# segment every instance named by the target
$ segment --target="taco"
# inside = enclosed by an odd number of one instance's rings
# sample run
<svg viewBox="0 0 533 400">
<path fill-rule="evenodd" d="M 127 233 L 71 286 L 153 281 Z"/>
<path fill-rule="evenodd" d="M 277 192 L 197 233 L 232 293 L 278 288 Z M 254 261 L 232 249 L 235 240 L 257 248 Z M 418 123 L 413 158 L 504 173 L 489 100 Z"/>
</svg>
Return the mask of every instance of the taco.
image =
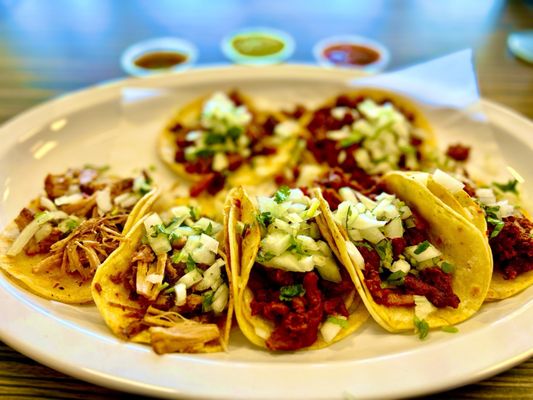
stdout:
<svg viewBox="0 0 533 400">
<path fill-rule="evenodd" d="M 488 290 L 492 268 L 492 261 L 482 233 L 464 218 L 446 206 L 412 176 L 399 172 L 392 172 L 385 175 L 373 192 L 365 195 L 349 187 L 336 188 L 324 187 L 322 191 L 317 190 L 317 195 L 321 200 L 321 209 L 344 264 L 355 273 L 356 285 L 363 300 L 373 318 L 388 331 L 395 332 L 415 329 L 423 336 L 431 328 L 456 324 L 470 317 L 481 307 Z"/>
<path fill-rule="evenodd" d="M 190 196 L 195 197 L 205 194 L 214 195 L 226 188 L 241 185 L 254 185 L 274 177 L 294 160 L 299 134 L 303 130 L 298 121 L 302 117 L 300 113 L 289 114 L 280 112 L 267 113 L 258 111 L 249 99 L 235 91 L 228 94 L 217 92 L 209 97 L 202 97 L 182 107 L 161 132 L 158 144 L 158 151 L 161 158 L 173 171 L 191 183 Z"/>
<path fill-rule="evenodd" d="M 0 267 L 12 278 L 34 293 L 42 297 L 66 303 L 87 303 L 92 301 L 90 286 L 95 272 L 100 265 L 120 244 L 124 234 L 129 231 L 144 208 L 152 201 L 155 191 L 152 187 L 151 179 L 144 173 L 135 178 L 119 178 L 105 172 L 105 168 L 86 167 L 81 169 L 69 169 L 63 174 L 48 174 L 44 183 L 45 192 L 22 210 L 12 223 L 8 224 L 0 236 Z"/>
<path fill-rule="evenodd" d="M 314 111 L 306 127 L 310 134 L 307 144 L 307 148 L 317 162 L 350 174 L 352 179 L 365 188 L 372 186 L 375 182 L 376 177 L 393 170 L 423 170 L 432 164 L 436 147 L 436 141 L 430 124 L 411 101 L 394 93 L 372 88 L 360 88 L 330 100 Z"/>
<path fill-rule="evenodd" d="M 235 306 L 237 321 L 244 335 L 255 345 L 275 351 L 290 351 L 322 348 L 340 340 L 357 330 L 369 316 L 360 300 L 348 271 L 337 261 L 337 257 L 327 244 L 323 221 L 320 214 L 318 200 L 310 198 L 299 189 L 281 187 L 273 197 L 259 196 L 255 205 L 242 188 L 235 189 L 229 196 L 227 229 L 234 282 Z"/>
<path fill-rule="evenodd" d="M 106 323 L 113 333 L 124 340 L 150 344 L 157 354 L 175 352 L 193 353 L 226 350 L 231 326 L 233 303 L 231 291 L 231 278 L 222 243 L 223 225 L 200 215 L 197 209 L 179 205 L 158 213 L 153 212 L 143 217 L 135 226 L 119 249 L 97 271 L 92 287 L 94 300 Z"/>
<path fill-rule="evenodd" d="M 494 269 L 488 294 L 486 300 L 491 301 L 507 298 L 522 291 L 533 284 L 533 223 L 526 210 L 521 205 L 518 181 L 513 179 L 505 183 L 494 182 L 490 185 L 477 185 L 469 179 L 460 176 L 456 178 L 438 170 L 434 173 L 427 176 L 427 185 L 430 190 L 445 203 L 469 220 L 485 235 L 491 250 L 494 263 Z"/>
</svg>

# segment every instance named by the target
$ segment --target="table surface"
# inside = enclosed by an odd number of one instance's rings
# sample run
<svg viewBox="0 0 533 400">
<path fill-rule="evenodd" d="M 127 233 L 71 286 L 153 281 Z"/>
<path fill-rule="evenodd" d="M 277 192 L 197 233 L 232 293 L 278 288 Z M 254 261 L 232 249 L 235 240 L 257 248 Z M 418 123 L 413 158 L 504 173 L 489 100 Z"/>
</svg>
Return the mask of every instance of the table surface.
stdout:
<svg viewBox="0 0 533 400">
<path fill-rule="evenodd" d="M 320 39 L 331 35 L 354 34 L 366 36 L 381 42 L 391 50 L 391 70 L 469 47 L 473 48 L 481 95 L 506 106 L 533 119 L 533 66 L 514 58 L 506 48 L 508 32 L 533 28 L 533 1 L 472 0 L 432 1 L 399 1 L 301 0 L 291 1 L 275 0 L 163 1 L 119 1 L 103 0 L 81 1 L 3 0 L 0 4 L 0 122 L 52 97 L 101 82 L 122 77 L 119 60 L 124 49 L 133 43 L 153 37 L 178 36 L 194 42 L 199 50 L 198 65 L 226 62 L 219 46 L 221 38 L 234 30 L 248 26 L 267 26 L 288 31 L 296 40 L 296 50 L 290 62 L 313 62 L 312 47 Z M 137 398 L 76 380 L 32 361 L 0 342 L 0 397 L 21 399 L 48 398 L 66 399 Z M 434 399 L 454 398 L 463 399 L 533 399 L 533 358 L 510 370 L 485 381 L 428 397 Z"/>
</svg>

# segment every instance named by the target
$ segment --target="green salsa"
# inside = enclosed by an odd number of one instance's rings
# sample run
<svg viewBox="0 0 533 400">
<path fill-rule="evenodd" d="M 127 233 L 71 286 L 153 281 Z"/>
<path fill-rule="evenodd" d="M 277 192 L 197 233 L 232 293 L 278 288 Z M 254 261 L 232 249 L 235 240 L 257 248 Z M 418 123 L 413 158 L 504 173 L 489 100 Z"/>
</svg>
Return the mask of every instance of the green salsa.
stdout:
<svg viewBox="0 0 533 400">
<path fill-rule="evenodd" d="M 262 34 L 249 34 L 235 37 L 232 41 L 232 45 L 241 55 L 256 57 L 265 56 L 269 56 L 280 52 L 285 46 L 284 42 L 276 38 Z"/>
</svg>

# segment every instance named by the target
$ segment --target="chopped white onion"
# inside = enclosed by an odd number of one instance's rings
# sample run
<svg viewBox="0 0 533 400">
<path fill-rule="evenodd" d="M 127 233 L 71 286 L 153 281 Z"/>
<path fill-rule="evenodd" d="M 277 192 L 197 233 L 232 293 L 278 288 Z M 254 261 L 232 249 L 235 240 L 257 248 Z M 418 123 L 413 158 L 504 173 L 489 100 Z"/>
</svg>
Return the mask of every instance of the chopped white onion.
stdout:
<svg viewBox="0 0 533 400">
<path fill-rule="evenodd" d="M 217 314 L 221 313 L 226 307 L 228 303 L 229 297 L 229 289 L 226 284 L 222 284 L 216 291 L 213 297 L 213 301 L 211 305 L 213 311 Z"/>
<path fill-rule="evenodd" d="M 175 292 L 175 302 L 176 306 L 181 306 L 185 304 L 186 302 L 187 293 L 186 289 L 187 289 L 186 285 L 183 283 L 178 283 L 174 286 Z"/>
<path fill-rule="evenodd" d="M 74 193 L 76 194 L 61 196 L 59 197 L 54 200 L 55 205 L 58 206 L 70 204 L 75 203 L 83 199 L 84 198 L 82 194 L 80 193 Z"/>
<path fill-rule="evenodd" d="M 107 187 L 105 189 L 97 191 L 96 194 L 96 200 L 97 206 L 100 212 L 100 216 L 112 210 L 113 207 L 111 199 L 110 189 L 111 188 Z"/>
<path fill-rule="evenodd" d="M 181 277 L 178 281 L 177 283 L 180 284 L 180 283 L 184 284 L 186 288 L 190 288 L 191 287 L 202 280 L 202 274 L 198 268 L 195 268 Z"/>
<path fill-rule="evenodd" d="M 463 189 L 465 185 L 460 181 L 448 174 L 439 169 L 437 169 L 433 174 L 433 179 L 438 183 L 443 186 L 453 194 L 458 192 Z"/>
<path fill-rule="evenodd" d="M 48 198 L 44 196 L 43 196 L 41 197 L 40 198 L 40 205 L 44 208 L 50 211 L 54 211 L 58 209 L 57 208 L 55 204 Z"/>
</svg>

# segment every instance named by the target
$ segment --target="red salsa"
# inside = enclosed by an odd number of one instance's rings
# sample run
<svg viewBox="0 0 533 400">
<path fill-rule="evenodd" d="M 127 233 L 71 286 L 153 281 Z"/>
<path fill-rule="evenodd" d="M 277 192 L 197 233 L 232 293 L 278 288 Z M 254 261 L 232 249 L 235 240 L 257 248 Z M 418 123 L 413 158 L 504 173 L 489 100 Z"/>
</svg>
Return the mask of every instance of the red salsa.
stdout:
<svg viewBox="0 0 533 400">
<path fill-rule="evenodd" d="M 380 54 L 375 50 L 366 46 L 346 43 L 340 43 L 338 44 L 334 44 L 327 47 L 323 50 L 324 57 L 334 64 L 338 65 L 357 66 L 364 66 L 375 62 L 380 59 Z"/>
</svg>

